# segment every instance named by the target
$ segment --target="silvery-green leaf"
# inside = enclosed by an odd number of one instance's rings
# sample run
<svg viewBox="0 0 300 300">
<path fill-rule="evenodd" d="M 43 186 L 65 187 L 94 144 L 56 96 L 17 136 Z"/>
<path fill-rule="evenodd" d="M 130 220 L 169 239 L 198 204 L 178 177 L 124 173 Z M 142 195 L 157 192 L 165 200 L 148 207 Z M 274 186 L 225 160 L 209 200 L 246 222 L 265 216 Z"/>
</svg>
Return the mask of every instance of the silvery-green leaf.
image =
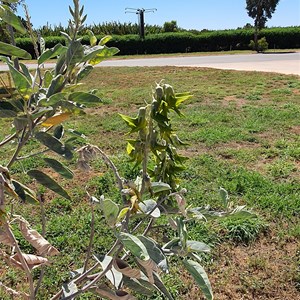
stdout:
<svg viewBox="0 0 300 300">
<path fill-rule="evenodd" d="M 208 245 L 202 242 L 190 240 L 187 240 L 187 245 L 188 251 L 195 252 L 210 252 L 211 249 L 210 248 Z"/>
<path fill-rule="evenodd" d="M 146 248 L 142 242 L 135 236 L 128 233 L 120 233 L 118 236 L 118 237 L 123 244 L 126 249 L 130 251 L 133 255 L 142 260 L 149 260 L 149 258 L 150 258 Z"/>
<path fill-rule="evenodd" d="M 73 282 L 71 280 L 71 282 L 67 284 L 63 284 L 62 288 L 64 297 L 72 296 L 74 294 L 78 291 L 77 285 Z"/>
<path fill-rule="evenodd" d="M 103 102 L 102 101 L 100 98 L 95 95 L 89 93 L 83 92 L 73 92 L 75 93 L 71 93 L 68 98 L 71 101 L 76 102 L 82 104 L 99 103 Z"/>
<path fill-rule="evenodd" d="M 198 285 L 208 300 L 213 300 L 213 294 L 211 286 L 207 275 L 205 271 L 201 265 L 197 262 L 191 260 L 185 259 L 184 258 L 183 263 L 188 272 L 192 275 Z"/>
<path fill-rule="evenodd" d="M 115 226 L 118 216 L 119 212 L 119 206 L 114 202 L 112 200 L 106 199 L 101 203 L 101 207 L 103 211 L 104 216 L 109 226 L 113 227 L 114 226 Z"/>
<path fill-rule="evenodd" d="M 93 66 L 89 65 L 84 66 L 82 69 L 81 68 L 77 75 L 76 82 L 77 80 L 77 84 L 79 82 L 90 74 L 93 69 L 94 69 Z"/>
<path fill-rule="evenodd" d="M 31 54 L 26 51 L 18 47 L 2 42 L 0 42 L 0 54 L 2 54 L 16 57 L 26 59 L 31 59 Z M 0 9 L 1 11 L 1 7 Z"/>
<path fill-rule="evenodd" d="M 79 41 L 72 41 L 69 46 L 66 55 L 66 63 L 68 67 L 72 67 L 81 62 L 84 56 L 84 49 L 82 45 Z"/>
<path fill-rule="evenodd" d="M 154 281 L 155 286 L 165 297 L 166 295 L 166 298 L 170 300 L 174 300 L 173 296 L 170 293 L 166 287 L 163 283 L 158 274 L 154 272 L 153 271 Z"/>
<path fill-rule="evenodd" d="M 145 246 L 150 257 L 164 272 L 168 273 L 169 269 L 168 268 L 167 260 L 163 252 L 155 241 L 152 239 L 151 238 L 140 235 L 138 237 L 140 240 Z"/>
<path fill-rule="evenodd" d="M 40 65 L 44 63 L 46 61 L 52 58 L 60 55 L 65 52 L 66 52 L 67 48 L 59 43 L 60 44 L 57 44 L 52 48 L 45 51 L 44 51 L 38 59 L 38 64 Z"/>
<path fill-rule="evenodd" d="M 2 4 L 0 6 L 0 19 L 1 19 L 6 23 L 10 25 L 16 29 L 18 31 L 24 34 L 26 33 L 26 30 L 22 22 L 21 23 L 21 19 L 12 12 L 10 7 L 6 5 Z M 8 0 L 7 2 L 9 2 Z"/>
<path fill-rule="evenodd" d="M 111 267 L 109 271 L 105 274 L 108 280 L 114 285 L 116 289 L 118 289 L 122 281 L 123 277 L 122 273 L 118 271 L 113 267 L 112 263 L 113 257 L 107 255 L 103 256 L 98 255 L 94 255 L 95 259 L 99 262 L 103 270 L 105 270 L 111 263 Z"/>
<path fill-rule="evenodd" d="M 150 199 L 139 203 L 139 207 L 141 211 L 145 214 L 150 214 L 150 211 L 152 217 L 156 218 L 160 217 L 160 211 L 155 200 Z"/>
<path fill-rule="evenodd" d="M 166 191 L 170 191 L 171 189 L 170 185 L 162 182 L 152 182 L 151 185 L 151 187 L 154 194 Z"/>
<path fill-rule="evenodd" d="M 222 200 L 223 200 L 224 207 L 227 208 L 228 206 L 229 201 L 229 197 L 228 193 L 224 188 L 220 187 L 219 190 L 220 195 Z"/>
</svg>

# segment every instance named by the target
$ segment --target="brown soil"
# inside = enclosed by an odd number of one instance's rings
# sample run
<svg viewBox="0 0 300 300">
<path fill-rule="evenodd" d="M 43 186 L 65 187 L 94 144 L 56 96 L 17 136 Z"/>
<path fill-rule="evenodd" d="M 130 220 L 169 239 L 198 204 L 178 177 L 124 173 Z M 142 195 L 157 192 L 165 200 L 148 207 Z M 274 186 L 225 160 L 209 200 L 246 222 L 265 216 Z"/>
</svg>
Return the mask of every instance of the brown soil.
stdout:
<svg viewBox="0 0 300 300">
<path fill-rule="evenodd" d="M 233 103 L 235 104 L 237 108 L 243 107 L 244 106 L 248 103 L 245 99 L 241 98 L 237 98 L 236 96 L 228 96 L 224 98 L 222 104 L 223 106 L 227 106 Z"/>
<path fill-rule="evenodd" d="M 216 300 L 265 300 L 269 299 L 276 300 L 300 300 L 300 292 L 296 287 L 296 276 L 299 276 L 299 270 L 297 270 L 296 255 L 300 248 L 300 244 L 299 240 L 288 240 L 282 241 L 273 234 L 271 236 L 263 237 L 255 243 L 250 246 L 237 246 L 225 244 L 215 250 L 215 260 L 212 267 L 207 271 L 213 288 L 214 295 Z M 191 285 L 191 278 L 187 273 L 182 276 L 184 282 L 191 288 L 186 295 L 180 298 L 186 300 L 199 300 L 205 299 L 197 287 Z"/>
</svg>

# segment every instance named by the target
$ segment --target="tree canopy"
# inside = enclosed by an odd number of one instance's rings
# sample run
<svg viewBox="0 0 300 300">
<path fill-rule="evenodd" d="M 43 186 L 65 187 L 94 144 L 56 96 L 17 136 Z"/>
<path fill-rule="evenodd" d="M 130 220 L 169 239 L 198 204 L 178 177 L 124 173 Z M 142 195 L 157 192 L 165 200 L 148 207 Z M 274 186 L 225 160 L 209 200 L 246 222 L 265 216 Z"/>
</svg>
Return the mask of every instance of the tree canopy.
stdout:
<svg viewBox="0 0 300 300">
<path fill-rule="evenodd" d="M 246 0 L 246 10 L 248 11 L 248 15 L 252 18 L 254 19 L 254 24 L 256 28 L 261 29 L 266 26 L 265 25 L 267 21 L 267 20 L 271 18 L 273 13 L 275 12 L 277 4 L 279 3 L 279 0 Z"/>
</svg>

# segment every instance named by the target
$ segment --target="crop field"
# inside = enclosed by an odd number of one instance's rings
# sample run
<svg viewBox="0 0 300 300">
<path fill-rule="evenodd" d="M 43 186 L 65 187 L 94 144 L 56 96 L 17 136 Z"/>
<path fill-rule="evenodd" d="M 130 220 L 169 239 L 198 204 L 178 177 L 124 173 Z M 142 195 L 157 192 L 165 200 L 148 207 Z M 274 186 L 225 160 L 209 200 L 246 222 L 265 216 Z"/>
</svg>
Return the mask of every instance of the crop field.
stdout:
<svg viewBox="0 0 300 300">
<path fill-rule="evenodd" d="M 269 73 L 228 71 L 198 68 L 157 67 L 139 68 L 107 68 L 99 67 L 84 81 L 83 90 L 97 89 L 97 95 L 103 99 L 103 104 L 87 109 L 88 114 L 73 117 L 65 123 L 65 127 L 79 132 L 86 137 L 77 141 L 79 147 L 87 143 L 97 145 L 113 160 L 123 177 L 133 178 L 138 172 L 129 161 L 126 151 L 127 128 L 118 113 L 135 116 L 139 107 L 151 101 L 153 87 L 162 79 L 173 86 L 176 92 L 191 92 L 194 96 L 181 106 L 184 117 L 174 116 L 175 127 L 181 140 L 188 144 L 179 151 L 189 158 L 180 178 L 180 185 L 188 190 L 186 197 L 188 204 L 196 207 L 208 205 L 213 208 L 220 208 L 222 203 L 218 190 L 221 186 L 228 191 L 231 201 L 236 205 L 244 205 L 255 214 L 251 217 L 241 219 L 228 217 L 204 221 L 200 220 L 189 225 L 190 238 L 208 243 L 212 248 L 212 253 L 203 257 L 203 263 L 211 281 L 216 300 L 262 299 L 300 299 L 300 89 L 300 77 Z M 65 199 L 38 186 L 24 173 L 33 167 L 47 168 L 42 159 L 34 157 L 15 164 L 11 170 L 13 175 L 45 192 L 46 237 L 62 254 L 52 259 L 53 268 L 45 268 L 45 276 L 38 295 L 38 299 L 49 299 L 69 277 L 69 271 L 81 267 L 85 250 L 88 246 L 91 215 L 86 190 L 98 198 L 103 194 L 116 201 L 120 200 L 112 173 L 101 160 L 94 161 L 90 173 L 76 169 L 76 159 L 67 163 L 75 175 L 71 182 L 60 179 L 61 184 L 69 191 L 72 200 Z M 200 300 L 204 297 L 188 273 L 176 266 L 176 262 L 165 279 L 166 284 L 175 299 Z M 95 234 L 94 253 L 101 253 L 108 249 L 113 241 L 113 235 L 108 233 L 103 217 L 100 213 L 95 216 Z M 17 204 L 14 213 L 24 215 L 33 226 L 41 231 L 40 207 L 27 204 Z M 5 267 L 0 261 L 0 281 L 9 285 L 21 287 L 23 283 L 17 270 Z M 13 146 L 0 148 L 0 165 L 7 164 Z M 153 233 L 164 241 L 171 233 L 158 225 Z M 8 119 L 0 119 L 0 142 L 7 134 Z M 32 139 L 22 155 L 27 155 L 41 144 Z M 85 294 L 78 299 L 98 299 L 90 294 Z M 0 299 L 7 300 L 12 298 L 3 293 L 0 288 Z M 23 249 L 31 250 L 31 246 L 20 240 Z M 162 299 L 158 294 L 149 299 Z"/>
</svg>

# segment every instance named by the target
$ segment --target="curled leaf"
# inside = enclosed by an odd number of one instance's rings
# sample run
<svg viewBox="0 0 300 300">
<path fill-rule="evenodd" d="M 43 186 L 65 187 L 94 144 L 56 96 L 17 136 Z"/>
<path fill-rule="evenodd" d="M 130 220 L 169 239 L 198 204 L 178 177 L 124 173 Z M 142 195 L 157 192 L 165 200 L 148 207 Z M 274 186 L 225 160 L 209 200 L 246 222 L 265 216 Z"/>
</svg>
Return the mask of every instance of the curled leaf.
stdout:
<svg viewBox="0 0 300 300">
<path fill-rule="evenodd" d="M 37 250 L 39 255 L 46 256 L 51 256 L 59 254 L 59 251 L 54 247 L 42 236 L 35 230 L 31 229 L 30 228 L 28 224 L 25 220 L 19 219 L 19 224 L 20 230 L 24 238 Z"/>
<path fill-rule="evenodd" d="M 0 243 L 5 244 L 3 245 L 13 246 L 14 244 L 14 242 L 12 238 L 8 235 L 6 231 L 1 228 L 0 229 Z"/>
<path fill-rule="evenodd" d="M 113 265 L 116 270 L 120 272 L 124 275 L 130 278 L 135 278 L 140 279 L 141 277 L 141 272 L 139 269 L 131 268 L 124 260 L 117 258 L 115 259 L 114 260 Z"/>
<path fill-rule="evenodd" d="M 102 286 L 93 288 L 94 293 L 95 293 L 107 299 L 114 300 L 135 300 L 137 299 L 133 296 L 124 291 L 119 290 L 115 292 L 107 288 L 109 287 L 103 285 Z"/>
<path fill-rule="evenodd" d="M 49 263 L 48 259 L 43 257 L 30 254 L 26 254 L 22 253 L 22 255 L 29 268 L 32 269 L 36 268 L 43 265 L 49 265 Z M 20 266 L 21 263 L 21 268 L 23 269 L 20 258 L 17 253 L 15 255 L 11 257 L 11 261 L 19 266 Z"/>
<path fill-rule="evenodd" d="M 99 262 L 103 270 L 109 269 L 108 270 L 105 275 L 110 282 L 116 287 L 114 288 L 119 288 L 120 285 L 122 281 L 123 277 L 122 273 L 116 270 L 113 265 L 113 259 L 112 257 L 107 255 L 103 256 L 99 255 L 94 255 L 95 259 Z"/>
<path fill-rule="evenodd" d="M 154 284 L 154 281 L 153 272 L 157 272 L 158 270 L 158 268 L 155 262 L 151 259 L 145 260 L 141 260 L 137 258 L 137 260 L 138 264 L 142 266 L 144 269 L 147 275 L 148 279 L 151 284 Z"/>
</svg>

